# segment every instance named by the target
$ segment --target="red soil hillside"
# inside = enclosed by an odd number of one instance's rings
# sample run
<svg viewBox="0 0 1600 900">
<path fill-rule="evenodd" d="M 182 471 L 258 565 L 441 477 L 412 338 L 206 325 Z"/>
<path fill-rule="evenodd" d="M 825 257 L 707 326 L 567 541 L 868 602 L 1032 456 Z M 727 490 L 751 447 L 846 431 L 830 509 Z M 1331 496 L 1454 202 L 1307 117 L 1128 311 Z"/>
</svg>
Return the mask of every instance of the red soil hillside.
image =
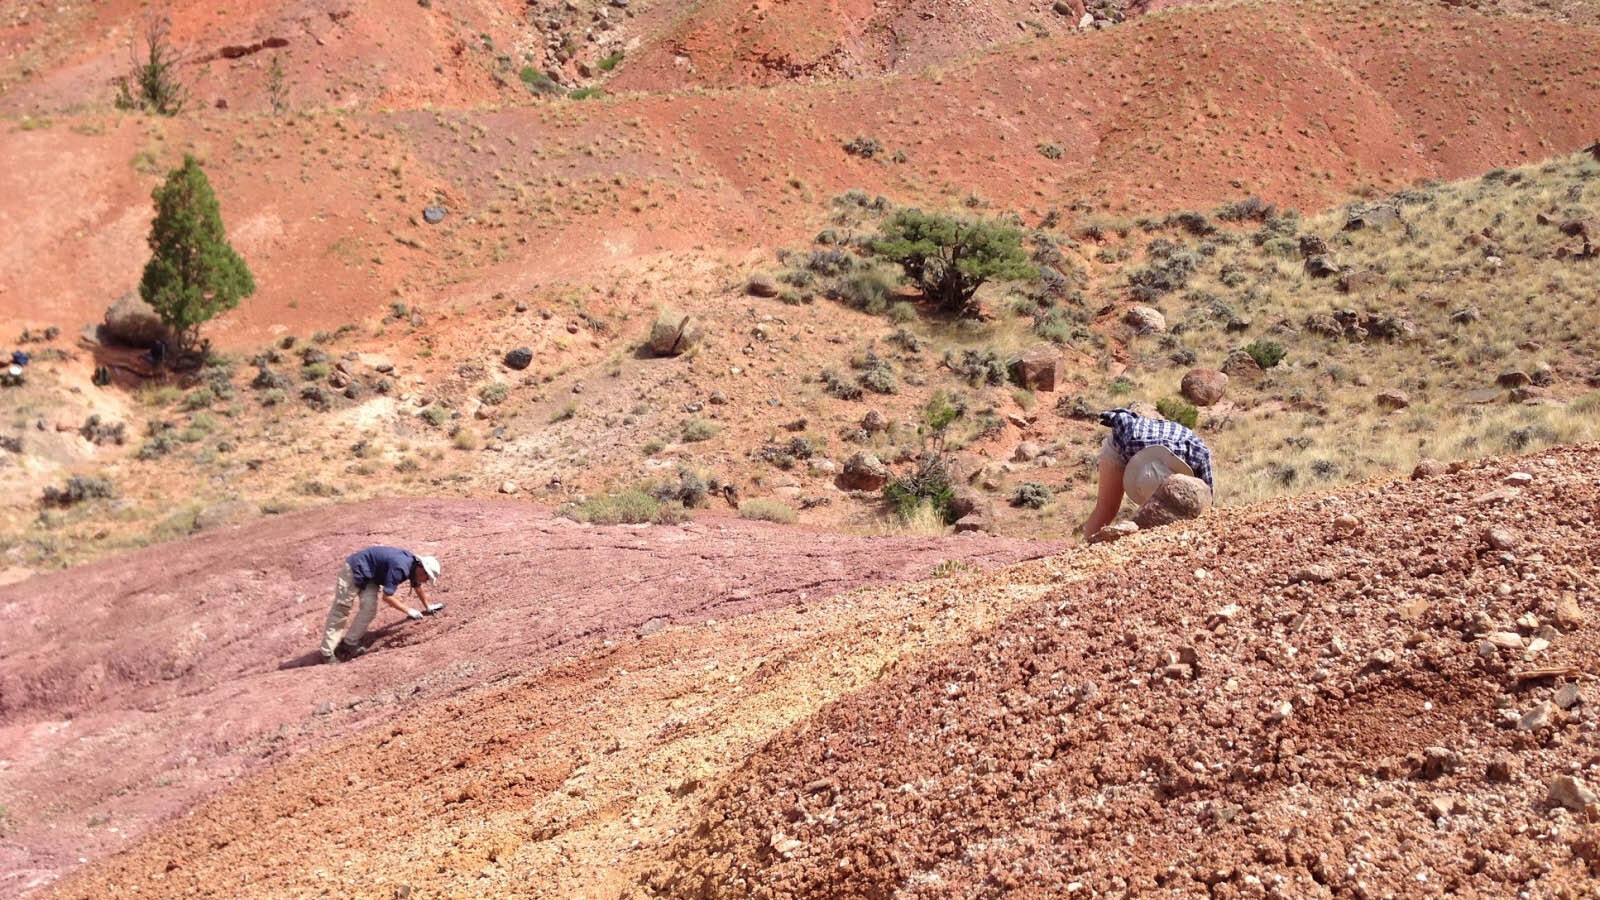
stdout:
<svg viewBox="0 0 1600 900">
<path fill-rule="evenodd" d="M 858 577 L 918 577 L 941 553 L 997 561 L 1028 550 L 983 539 L 916 543 L 827 542 L 768 527 L 583 529 L 504 504 L 367 505 L 349 513 L 422 534 L 447 562 L 447 618 L 386 629 L 381 650 L 346 666 L 269 671 L 300 653 L 318 620 L 322 568 L 371 530 L 332 531 L 308 516 L 35 582 L 31 591 L 60 601 L 123 582 L 135 587 L 116 617 L 84 623 L 109 660 L 131 659 L 171 680 L 105 677 L 103 691 L 7 714 L 5 801 L 22 831 L 10 838 L 12 890 L 88 856 L 92 863 L 40 896 L 361 897 L 699 897 L 1172 895 L 1176 896 L 1511 895 L 1581 897 L 1600 858 L 1592 791 L 1597 789 L 1595 527 L 1600 446 L 1468 466 L 1455 474 L 1272 503 L 992 572 L 946 563 L 927 581 L 835 594 Z M 248 546 L 292 561 L 281 581 L 227 556 Z M 39 604 L 13 587 L 1 594 L 36 636 Z M 228 790 L 183 817 L 167 817 L 226 786 Z M 897 560 L 890 569 L 853 570 L 869 559 Z"/>
<path fill-rule="evenodd" d="M 246 346 L 279 330 L 328 329 L 373 315 L 394 300 L 467 309 L 486 296 L 552 282 L 603 283 L 609 267 L 662 251 L 694 248 L 711 257 L 803 243 L 821 223 L 826 199 L 852 186 L 932 207 L 974 202 L 1032 217 L 1079 203 L 1120 210 L 1208 206 L 1251 193 L 1292 207 L 1318 207 L 1361 185 L 1394 187 L 1572 149 L 1587 141 L 1600 113 L 1600 93 L 1589 89 L 1600 54 L 1600 31 L 1399 4 L 1262 6 L 1180 11 L 1089 34 L 1029 40 L 929 73 L 838 85 L 544 103 L 486 112 L 312 113 L 281 118 L 205 113 L 172 121 L 82 112 L 12 131 L 0 184 L 16 206 L 0 223 L 0 305 L 18 319 L 70 327 L 91 320 L 138 279 L 150 187 L 187 151 L 202 155 L 222 198 L 225 221 L 256 273 L 261 292 L 212 328 L 223 345 Z M 857 136 L 877 140 L 884 152 L 871 160 L 847 156 L 841 146 Z M 438 201 L 452 210 L 443 226 L 424 226 L 419 210 Z M 13 110 L 33 105 L 25 87 L 6 100 Z M 1062 154 L 1051 160 L 1038 149 L 1052 143 Z"/>
</svg>

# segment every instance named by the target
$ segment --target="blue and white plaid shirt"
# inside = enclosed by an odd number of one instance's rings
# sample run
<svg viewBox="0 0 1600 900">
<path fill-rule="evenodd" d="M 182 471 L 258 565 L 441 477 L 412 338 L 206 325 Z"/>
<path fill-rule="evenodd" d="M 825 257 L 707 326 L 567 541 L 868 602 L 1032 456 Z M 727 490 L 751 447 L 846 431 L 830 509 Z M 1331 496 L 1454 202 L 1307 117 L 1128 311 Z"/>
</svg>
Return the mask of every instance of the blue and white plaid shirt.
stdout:
<svg viewBox="0 0 1600 900">
<path fill-rule="evenodd" d="M 1178 423 L 1163 419 L 1145 418 L 1126 408 L 1116 408 L 1100 414 L 1099 421 L 1112 429 L 1111 438 L 1124 466 L 1139 451 L 1154 445 L 1164 446 L 1190 466 L 1197 477 L 1214 489 L 1210 451 L 1204 442 L 1190 429 Z"/>
</svg>

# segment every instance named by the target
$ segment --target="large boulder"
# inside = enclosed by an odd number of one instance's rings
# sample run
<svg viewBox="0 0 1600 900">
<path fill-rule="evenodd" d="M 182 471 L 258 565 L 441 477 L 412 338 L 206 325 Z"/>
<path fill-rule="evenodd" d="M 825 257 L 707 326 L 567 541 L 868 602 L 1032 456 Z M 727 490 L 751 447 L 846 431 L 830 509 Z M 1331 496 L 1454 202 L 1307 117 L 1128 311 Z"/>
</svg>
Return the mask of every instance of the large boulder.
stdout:
<svg viewBox="0 0 1600 900">
<path fill-rule="evenodd" d="M 1243 350 L 1235 350 L 1229 354 L 1222 367 L 1222 371 L 1230 377 L 1248 382 L 1260 379 L 1265 373 L 1253 357 Z"/>
<path fill-rule="evenodd" d="M 533 357 L 531 349 L 525 346 L 516 348 L 506 353 L 504 361 L 507 366 L 514 370 L 526 370 L 531 364 Z"/>
<path fill-rule="evenodd" d="M 161 342 L 174 343 L 174 336 L 150 305 L 135 292 L 129 291 L 107 309 L 100 332 L 100 339 L 107 343 L 138 347 L 152 347 Z"/>
<path fill-rule="evenodd" d="M 1197 406 L 1211 406 L 1220 401 L 1224 395 L 1229 378 L 1227 374 L 1217 370 L 1198 368 L 1187 373 L 1181 381 L 1180 390 L 1183 397 Z"/>
<path fill-rule="evenodd" d="M 1013 381 L 1026 390 L 1054 392 L 1060 377 L 1061 355 L 1055 350 L 1048 347 L 1040 347 L 1031 350 L 1010 361 L 1008 368 Z"/>
<path fill-rule="evenodd" d="M 1164 315 L 1153 307 L 1139 305 L 1129 308 L 1123 317 L 1125 323 L 1133 327 L 1138 334 L 1164 333 L 1167 327 Z"/>
<path fill-rule="evenodd" d="M 1211 507 L 1213 500 L 1211 489 L 1201 479 L 1190 476 L 1175 474 L 1167 477 L 1145 505 L 1141 506 L 1133 519 L 1142 530 L 1198 517 Z"/>
<path fill-rule="evenodd" d="M 874 454 L 863 452 L 857 452 L 846 461 L 842 472 L 839 477 L 839 485 L 845 489 L 872 491 L 881 490 L 887 483 L 891 474 L 887 466 Z"/>
<path fill-rule="evenodd" d="M 659 314 L 652 328 L 649 343 L 651 351 L 658 356 L 679 356 L 698 343 L 702 335 L 702 330 L 692 316 L 664 308 Z"/>
<path fill-rule="evenodd" d="M 1348 231 L 1353 231 L 1371 228 L 1380 229 L 1384 227 L 1398 223 L 1401 219 L 1399 208 L 1393 204 L 1385 203 L 1379 203 L 1362 209 L 1348 218 L 1343 230 Z"/>
</svg>

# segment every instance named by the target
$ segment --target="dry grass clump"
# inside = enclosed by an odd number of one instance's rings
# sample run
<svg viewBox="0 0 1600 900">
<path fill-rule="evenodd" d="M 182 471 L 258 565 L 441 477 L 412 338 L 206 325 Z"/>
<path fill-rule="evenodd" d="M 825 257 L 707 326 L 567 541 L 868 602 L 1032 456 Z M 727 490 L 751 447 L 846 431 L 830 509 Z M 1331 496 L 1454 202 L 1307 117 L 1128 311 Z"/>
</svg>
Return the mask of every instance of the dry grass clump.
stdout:
<svg viewBox="0 0 1600 900">
<path fill-rule="evenodd" d="M 740 518 L 766 521 L 781 524 L 794 524 L 799 518 L 794 509 L 778 501 L 761 498 L 754 498 L 740 503 L 738 511 Z"/>
</svg>

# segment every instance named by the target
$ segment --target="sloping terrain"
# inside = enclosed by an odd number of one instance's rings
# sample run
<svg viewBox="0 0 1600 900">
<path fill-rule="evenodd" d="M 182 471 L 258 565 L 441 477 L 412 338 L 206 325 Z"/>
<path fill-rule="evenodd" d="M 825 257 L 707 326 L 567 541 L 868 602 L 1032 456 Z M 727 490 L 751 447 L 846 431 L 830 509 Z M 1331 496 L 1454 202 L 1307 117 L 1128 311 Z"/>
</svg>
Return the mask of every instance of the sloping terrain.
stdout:
<svg viewBox="0 0 1600 900">
<path fill-rule="evenodd" d="M 1049 552 L 1053 546 L 982 537 L 953 541 L 830 535 L 712 516 L 682 527 L 592 528 L 519 503 L 395 501 L 347 505 L 163 546 L 0 589 L 8 626 L 0 641 L 0 803 L 4 811 L 0 888 L 7 897 L 49 882 L 82 859 L 114 852 L 204 800 L 274 766 L 296 771 L 303 756 L 324 760 L 329 742 L 370 758 L 372 729 L 435 727 L 466 714 L 487 717 L 467 739 L 499 742 L 480 727 L 521 734 L 523 713 L 508 715 L 500 693 L 529 699 L 590 739 L 615 740 L 585 723 L 596 666 L 615 680 L 614 664 L 652 649 L 661 631 L 673 632 L 673 646 L 695 647 L 732 621 L 778 607 L 802 610 L 858 586 L 924 578 L 937 567 L 991 566 Z M 444 613 L 415 626 L 384 607 L 369 642 L 375 651 L 342 667 L 319 665 L 317 650 L 338 563 L 355 548 L 388 541 L 439 556 L 445 565 Z M 405 743 L 404 765 L 418 776 L 470 767 L 458 753 L 431 738 Z M 577 765 L 568 759 L 539 758 L 537 783 Z M 735 653 L 724 672 L 742 673 L 758 663 Z M 319 787 L 313 806 L 334 799 Z M 273 820 L 273 804 L 254 814 Z"/>
<path fill-rule="evenodd" d="M 1596 861 L 1595 790 L 1595 545 L 1600 449 L 1592 445 L 1463 467 L 1459 472 L 1222 512 L 1204 521 L 994 571 L 945 564 L 931 580 L 825 596 L 825 590 L 702 608 L 640 638 L 630 633 L 646 607 L 550 654 L 506 652 L 532 632 L 462 655 L 468 627 L 480 645 L 507 625 L 471 585 L 453 582 L 451 619 L 401 631 L 394 644 L 350 665 L 250 677 L 293 695 L 288 752 L 259 747 L 275 766 L 46 891 L 45 896 L 593 896 L 1041 896 L 1160 892 L 1181 896 L 1329 896 L 1355 893 L 1579 896 Z M 460 578 L 486 585 L 522 584 L 531 553 L 561 529 L 521 540 L 525 552 L 467 551 Z M 780 533 L 732 537 L 750 561 L 780 562 L 787 540 Z M 637 549 L 701 548 L 712 534 L 648 528 Z M 583 634 L 599 623 L 577 602 L 567 605 L 566 633 Z M 122 819 L 94 816 L 96 838 Z"/>
<path fill-rule="evenodd" d="M 883 680 L 768 744 L 722 787 L 698 829 L 666 852 L 673 863 L 648 880 L 658 896 L 709 897 L 1100 895 L 1257 896 L 1587 895 L 1600 868 L 1595 640 L 1600 458 L 1590 446 L 1477 466 L 1459 474 L 1256 508 L 1186 533 L 1153 535 L 1128 565 L 1053 592 L 951 654 Z"/>
</svg>

